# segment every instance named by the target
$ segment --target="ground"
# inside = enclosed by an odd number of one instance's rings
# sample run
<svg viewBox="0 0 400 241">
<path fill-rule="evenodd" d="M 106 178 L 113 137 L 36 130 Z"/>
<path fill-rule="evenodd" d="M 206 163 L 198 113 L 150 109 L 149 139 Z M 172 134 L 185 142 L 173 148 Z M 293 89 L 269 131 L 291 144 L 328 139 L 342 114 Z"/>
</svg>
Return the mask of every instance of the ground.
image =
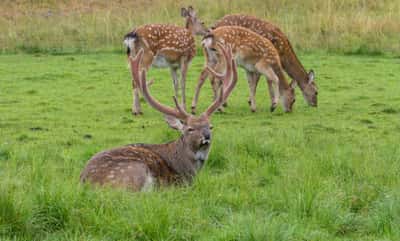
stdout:
<svg viewBox="0 0 400 241">
<path fill-rule="evenodd" d="M 90 156 L 102 150 L 135 142 L 154 143 L 167 142 L 178 137 L 179 133 L 168 128 L 161 115 L 143 102 L 144 116 L 136 117 L 131 115 L 131 83 L 124 54 L 52 55 L 0 55 L 0 240 L 275 240 L 400 240 L 400 121 L 400 71 L 400 58 L 384 56 L 350 56 L 315 53 L 299 56 L 304 65 L 315 70 L 319 93 L 319 108 L 307 107 L 299 89 L 293 113 L 285 114 L 280 106 L 273 114 L 269 112 L 269 99 L 265 80 L 260 83 L 257 95 L 258 112 L 251 113 L 247 103 L 248 90 L 244 72 L 240 72 L 238 85 L 234 91 L 225 114 L 213 115 L 213 143 L 209 159 L 192 186 L 164 188 L 145 193 L 137 193 L 84 186 L 79 183 L 79 175 Z M 168 70 L 151 70 L 149 75 L 156 79 L 150 91 L 163 102 L 172 105 L 173 86 Z M 190 101 L 203 63 L 203 57 L 196 57 L 189 69 L 187 91 Z M 210 103 L 211 93 L 210 85 L 206 83 L 201 96 L 199 110 L 203 110 Z"/>
</svg>

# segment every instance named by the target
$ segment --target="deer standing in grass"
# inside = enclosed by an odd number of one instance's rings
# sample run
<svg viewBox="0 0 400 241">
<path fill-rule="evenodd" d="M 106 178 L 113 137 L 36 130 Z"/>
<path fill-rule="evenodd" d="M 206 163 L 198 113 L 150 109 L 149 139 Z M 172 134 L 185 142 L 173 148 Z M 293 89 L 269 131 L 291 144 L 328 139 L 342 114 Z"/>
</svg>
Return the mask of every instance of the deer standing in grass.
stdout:
<svg viewBox="0 0 400 241">
<path fill-rule="evenodd" d="M 215 66 L 218 71 L 226 68 L 226 64 L 216 49 L 217 44 L 221 43 L 232 47 L 234 57 L 238 65 L 242 67 L 246 70 L 250 91 L 250 103 L 252 112 L 256 111 L 255 94 L 256 88 L 257 76 L 262 75 L 266 76 L 270 92 L 271 104 L 270 110 L 274 111 L 278 104 L 280 96 L 281 97 L 283 107 L 285 112 L 291 112 L 295 99 L 295 95 L 293 86 L 289 85 L 283 72 L 278 52 L 269 40 L 245 28 L 236 26 L 223 26 L 211 31 L 203 38 L 202 43 L 206 53 L 207 59 L 207 66 Z M 192 106 L 192 112 L 195 112 L 195 108 L 198 96 L 199 89 L 197 89 Z M 202 72 L 200 79 L 203 78 L 207 70 Z"/>
<path fill-rule="evenodd" d="M 246 15 L 234 14 L 232 15 L 226 15 L 215 23 L 211 28 L 215 29 L 222 26 L 239 26 L 247 28 L 268 39 L 269 39 L 278 51 L 283 69 L 293 80 L 291 85 L 294 85 L 294 80 L 298 84 L 307 103 L 311 106 L 317 106 L 317 100 L 318 90 L 314 79 L 315 77 L 313 69 L 307 73 L 303 66 L 297 57 L 286 35 L 275 25 L 264 20 L 259 19 L 255 17 Z M 207 71 L 203 71 L 198 83 L 198 88 L 197 86 L 195 97 L 192 103 L 192 109 L 196 108 L 199 91 L 208 75 Z M 255 88 L 256 90 L 260 75 L 253 72 L 250 77 L 255 79 Z M 214 82 L 216 80 L 212 76 L 210 79 L 214 92 L 219 84 Z M 249 105 L 251 101 L 249 97 Z M 187 18 L 186 21 L 190 21 Z"/>
<path fill-rule="evenodd" d="M 195 46 L 194 34 L 204 34 L 203 30 L 205 29 L 204 24 L 198 21 L 194 15 L 188 12 L 182 10 L 182 16 L 184 15 L 191 18 L 190 24 L 186 24 L 186 28 L 164 24 L 150 24 L 141 26 L 126 34 L 124 38 L 124 43 L 127 48 L 127 55 L 130 56 L 136 55 L 139 50 L 143 49 L 144 52 L 141 65 L 146 71 L 152 66 L 160 68 L 169 68 L 173 81 L 175 95 L 179 97 L 179 85 L 177 72 L 180 68 L 180 82 L 182 102 L 182 106 L 186 109 L 186 102 L 185 89 L 186 77 L 188 66 L 195 55 L 196 51 Z M 135 115 L 142 114 L 139 98 L 139 91 L 138 87 L 132 79 L 133 94 L 132 113 Z"/>
<path fill-rule="evenodd" d="M 81 182 L 88 182 L 101 185 L 109 185 L 113 187 L 122 187 L 134 191 L 138 191 L 147 189 L 153 186 L 166 185 L 190 182 L 203 165 L 208 156 L 212 140 L 210 118 L 212 114 L 223 102 L 231 92 L 237 82 L 237 76 L 236 65 L 232 57 L 230 49 L 221 49 L 227 63 L 227 69 L 224 75 L 217 73 L 210 68 L 209 71 L 230 84 L 225 88 L 221 88 L 220 94 L 216 100 L 209 106 L 207 110 L 198 117 L 188 114 L 174 97 L 176 108 L 171 108 L 160 103 L 150 95 L 145 77 L 146 73 L 144 69 L 141 73 L 139 66 L 144 54 L 143 50 L 140 50 L 135 58 L 129 58 L 131 66 L 132 76 L 136 84 L 141 87 L 145 98 L 150 105 L 157 110 L 166 115 L 166 120 L 171 127 L 182 132 L 180 139 L 164 144 L 133 144 L 98 153 L 90 159 L 86 167 L 81 174 Z"/>
</svg>

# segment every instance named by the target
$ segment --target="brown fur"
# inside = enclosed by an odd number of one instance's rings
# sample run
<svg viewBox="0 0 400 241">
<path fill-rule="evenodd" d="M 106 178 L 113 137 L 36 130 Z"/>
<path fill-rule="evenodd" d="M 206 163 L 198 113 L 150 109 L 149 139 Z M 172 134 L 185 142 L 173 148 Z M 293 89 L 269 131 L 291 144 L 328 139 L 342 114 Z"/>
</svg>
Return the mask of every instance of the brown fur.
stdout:
<svg viewBox="0 0 400 241">
<path fill-rule="evenodd" d="M 309 105 L 313 106 L 317 106 L 317 94 L 318 94 L 316 85 L 314 81 L 310 81 L 310 75 L 306 71 L 295 53 L 291 44 L 285 34 L 275 25 L 271 23 L 252 16 L 237 14 L 233 14 L 231 15 L 226 15 L 215 23 L 212 28 L 218 28 L 224 26 L 239 26 L 247 28 L 264 37 L 270 40 L 278 51 L 283 68 L 287 72 L 289 76 L 297 82 L 305 98 Z"/>
<path fill-rule="evenodd" d="M 256 110 L 255 99 L 255 91 L 256 79 L 250 76 L 262 74 L 267 77 L 271 95 L 271 112 L 275 109 L 277 105 L 279 96 L 283 96 L 283 104 L 285 111 L 291 111 L 295 98 L 293 88 L 287 82 L 282 70 L 279 54 L 271 42 L 267 39 L 245 28 L 237 26 L 223 26 L 211 31 L 209 35 L 203 38 L 203 45 L 206 49 L 207 63 L 213 65 L 217 62 L 215 69 L 221 70 L 225 69 L 223 61 L 214 60 L 220 59 L 220 55 L 216 54 L 213 50 L 218 42 L 232 47 L 234 56 L 238 64 L 245 68 L 248 73 L 248 79 L 251 93 L 250 98 L 252 111 Z M 199 89 L 199 84 L 198 86 L 192 106 L 192 112 L 196 106 Z"/>
<path fill-rule="evenodd" d="M 133 30 L 124 37 L 127 39 L 129 35 L 135 36 L 135 40 L 130 48 L 128 45 L 128 55 L 136 55 L 140 49 L 144 49 L 144 55 L 141 64 L 143 69 L 148 70 L 152 64 L 158 67 L 169 67 L 172 75 L 175 93 L 178 97 L 179 87 L 177 72 L 179 68 L 181 72 L 180 80 L 181 84 L 182 105 L 185 106 L 185 87 L 186 75 L 188 66 L 195 55 L 196 54 L 195 41 L 190 29 L 166 24 L 147 24 L 139 27 Z M 139 99 L 139 91 L 133 80 L 132 82 L 133 92 L 133 99 L 132 110 L 133 114 L 142 114 Z M 157 66 L 158 62 L 161 58 L 162 65 Z"/>
<path fill-rule="evenodd" d="M 221 89 L 221 93 L 218 99 L 211 104 L 204 113 L 197 117 L 189 114 L 178 103 L 174 97 L 176 108 L 172 108 L 162 104 L 152 97 L 146 84 L 146 74 L 145 70 L 140 71 L 140 63 L 145 52 L 141 49 L 138 54 L 133 58 L 129 58 L 131 66 L 132 77 L 136 84 L 141 87 L 142 92 L 149 105 L 166 115 L 166 120 L 171 127 L 180 131 L 182 134 L 180 138 L 174 141 L 163 144 L 134 144 L 105 151 L 97 154 L 90 159 L 81 174 L 80 182 L 88 182 L 100 185 L 109 185 L 113 187 L 118 187 L 127 188 L 133 191 L 139 191 L 149 187 L 155 186 L 176 184 L 184 182 L 191 182 L 193 178 L 202 167 L 207 158 L 211 145 L 212 138 L 210 121 L 210 117 L 215 110 L 219 107 L 232 91 L 237 81 L 237 77 L 235 63 L 232 59 L 231 51 L 228 47 L 228 50 L 222 50 L 227 63 L 227 70 L 224 75 L 214 74 L 217 76 L 223 78 L 225 82 L 231 80 L 227 88 Z"/>
</svg>

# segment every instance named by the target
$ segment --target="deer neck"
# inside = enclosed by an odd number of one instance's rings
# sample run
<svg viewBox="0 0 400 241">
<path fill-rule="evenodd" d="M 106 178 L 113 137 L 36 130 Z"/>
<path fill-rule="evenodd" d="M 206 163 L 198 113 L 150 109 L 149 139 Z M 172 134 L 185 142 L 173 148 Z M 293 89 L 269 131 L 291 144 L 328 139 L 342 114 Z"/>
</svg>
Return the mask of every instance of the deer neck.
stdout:
<svg viewBox="0 0 400 241">
<path fill-rule="evenodd" d="M 181 136 L 180 138 L 174 141 L 165 144 L 155 145 L 153 149 L 156 153 L 160 155 L 167 163 L 169 167 L 173 169 L 176 173 L 186 180 L 191 181 L 192 179 L 201 168 L 203 165 L 205 160 L 207 159 L 209 148 L 206 150 L 202 150 L 202 152 L 194 151 L 185 143 L 184 136 Z"/>
<path fill-rule="evenodd" d="M 293 56 L 293 54 L 292 52 L 291 57 L 288 57 L 282 58 L 283 65 L 285 69 L 289 76 L 297 82 L 301 90 L 303 90 L 306 86 L 308 82 L 308 74 L 296 56 Z"/>
</svg>

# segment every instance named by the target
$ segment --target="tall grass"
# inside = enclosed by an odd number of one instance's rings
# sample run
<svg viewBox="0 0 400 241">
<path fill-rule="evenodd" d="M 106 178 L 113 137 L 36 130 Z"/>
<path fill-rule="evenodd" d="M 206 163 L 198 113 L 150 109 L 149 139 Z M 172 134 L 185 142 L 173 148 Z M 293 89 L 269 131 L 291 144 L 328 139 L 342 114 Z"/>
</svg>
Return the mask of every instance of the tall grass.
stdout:
<svg viewBox="0 0 400 241">
<path fill-rule="evenodd" d="M 213 115 L 213 142 L 209 159 L 191 186 L 162 188 L 149 193 L 137 193 L 87 186 L 79 184 L 79 175 L 89 158 L 98 151 L 131 143 L 159 143 L 174 140 L 179 134 L 167 127 L 160 113 L 143 103 L 144 116 L 132 117 L 130 108 L 131 100 L 130 80 L 124 56 L 120 54 L 103 53 L 87 55 L 52 56 L 39 54 L 31 55 L 0 55 L 0 240 L 66 240 L 70 241 L 79 240 L 208 240 L 340 241 L 400 240 L 400 151 L 398 144 L 400 137 L 399 58 L 380 56 L 346 56 L 314 54 L 300 56 L 306 66 L 311 66 L 318 74 L 319 108 L 307 107 L 298 90 L 294 113 L 284 114 L 280 107 L 272 114 L 268 112 L 269 101 L 266 81 L 261 81 L 257 92 L 258 112 L 251 113 L 247 104 L 248 90 L 244 72 L 240 69 L 238 83 L 230 98 L 226 113 Z M 156 80 L 152 88 L 153 93 L 162 103 L 173 104 L 171 96 L 173 89 L 168 70 L 152 68 L 148 74 Z M 203 66 L 203 58 L 195 57 L 188 73 L 188 98 L 192 97 L 198 75 Z M 199 103 L 199 111 L 205 109 L 211 101 L 212 92 L 209 84 L 205 84 Z"/>
<path fill-rule="evenodd" d="M 273 22 L 280 26 L 289 37 L 296 49 L 305 51 L 314 50 L 321 50 L 348 53 L 361 54 L 400 53 L 400 14 L 400 1 L 396 0 L 305 0 L 301 1 L 285 0 L 278 1 L 272 0 L 194 0 L 190 1 L 176 0 L 136 0 L 132 1 L 124 0 L 115 1 L 99 0 L 86 1 L 72 0 L 57 1 L 53 0 L 30 1 L 26 0 L 15 1 L 9 0 L 3 0 L 0 6 L 0 48 L 1 52 L 49 52 L 53 53 L 107 51 L 121 51 L 123 35 L 136 26 L 146 23 L 162 22 L 183 25 L 183 20 L 180 16 L 180 7 L 189 5 L 193 5 L 198 11 L 198 15 L 209 25 L 226 14 L 233 13 L 247 13 Z"/>
</svg>

